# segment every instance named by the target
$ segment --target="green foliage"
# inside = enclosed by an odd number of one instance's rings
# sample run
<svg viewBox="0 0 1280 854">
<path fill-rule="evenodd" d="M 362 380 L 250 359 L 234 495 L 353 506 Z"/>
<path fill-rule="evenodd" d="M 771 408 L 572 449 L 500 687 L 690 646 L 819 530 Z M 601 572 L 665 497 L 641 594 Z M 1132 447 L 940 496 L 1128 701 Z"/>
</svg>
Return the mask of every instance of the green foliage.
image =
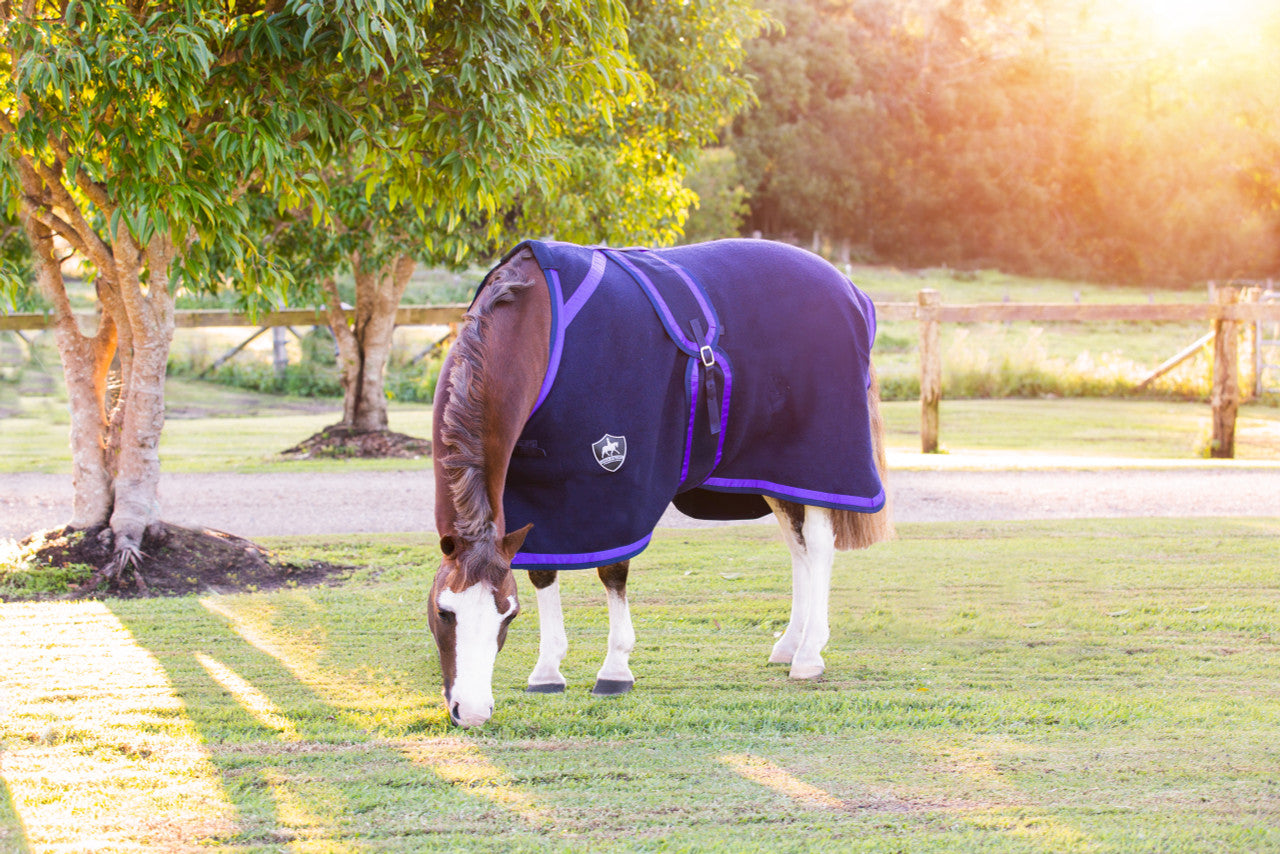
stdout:
<svg viewBox="0 0 1280 854">
<path fill-rule="evenodd" d="M 306 398 L 343 398 L 341 379 L 333 354 L 331 338 L 326 346 L 326 335 L 317 335 L 312 338 L 304 338 L 303 360 L 287 364 L 282 375 L 277 373 L 272 364 L 243 357 L 232 360 L 203 375 L 202 379 L 225 386 L 261 393 Z M 436 358 L 415 364 L 392 361 L 384 381 L 388 401 L 431 403 L 443 359 Z M 206 360 L 172 357 L 169 364 L 169 376 L 190 379 L 200 376 L 207 366 Z"/>
<path fill-rule="evenodd" d="M 687 177 L 685 184 L 699 199 L 685 224 L 683 242 L 689 243 L 738 236 L 746 215 L 749 211 L 740 168 L 733 150 L 723 147 L 714 147 L 701 150 L 694 168 Z"/>
<path fill-rule="evenodd" d="M 52 595 L 65 594 L 72 588 L 88 580 L 94 571 L 93 567 L 81 564 L 72 564 L 56 567 L 46 565 L 34 558 L 35 546 L 25 547 L 13 541 L 0 540 L 0 599 L 11 601 L 16 600 L 47 598 Z M 83 536 L 77 532 L 73 537 Z"/>
<path fill-rule="evenodd" d="M 909 4 L 869 0 L 772 0 L 767 6 L 785 25 L 750 44 L 747 69 L 756 79 L 760 108 L 737 119 L 727 140 L 742 162 L 752 208 L 747 227 L 807 241 L 812 232 L 850 241 L 874 259 L 913 266 L 946 264 L 1111 281 L 1188 285 L 1207 279 L 1273 275 L 1280 264 L 1276 168 L 1280 24 L 1270 37 L 1160 44 L 1143 38 L 1108 4 L 938 0 Z"/>
<path fill-rule="evenodd" d="M 767 18 L 749 3 L 691 0 L 677 4 L 627 0 L 629 43 L 640 78 L 640 96 L 622 105 L 602 105 L 584 120 L 570 123 L 555 144 L 558 173 L 554 182 L 533 186 L 520 200 L 514 227 L 519 234 L 550 234 L 560 239 L 592 243 L 670 243 L 679 238 L 694 193 L 683 184 L 686 173 L 697 163 L 701 149 L 716 138 L 727 122 L 753 99 L 747 77 L 733 72 L 744 59 L 746 41 L 764 28 Z"/>
<path fill-rule="evenodd" d="M 24 312 L 40 310 L 44 305 L 32 286 L 31 254 L 30 245 L 15 218 L 0 210 L 0 308 L 7 312 Z"/>
</svg>

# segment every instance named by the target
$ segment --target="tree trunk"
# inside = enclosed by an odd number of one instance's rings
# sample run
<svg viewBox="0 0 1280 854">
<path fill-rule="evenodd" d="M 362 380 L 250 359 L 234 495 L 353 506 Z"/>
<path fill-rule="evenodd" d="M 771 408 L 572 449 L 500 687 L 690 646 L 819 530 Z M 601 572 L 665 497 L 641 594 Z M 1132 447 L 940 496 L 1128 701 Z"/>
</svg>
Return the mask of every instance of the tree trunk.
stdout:
<svg viewBox="0 0 1280 854">
<path fill-rule="evenodd" d="M 21 217 L 34 251 L 40 288 L 54 308 L 56 339 L 68 386 L 74 479 L 72 528 L 83 529 L 110 524 L 115 536 L 115 560 L 101 572 L 110 577 L 139 560 L 144 535 L 159 524 L 159 441 L 164 419 L 164 378 L 174 328 L 173 297 L 169 289 L 169 270 L 178 248 L 167 233 L 158 234 L 144 247 L 132 236 L 106 190 L 87 179 L 77 185 L 105 221 L 115 223 L 114 235 L 102 236 L 81 208 L 79 199 L 62 184 L 60 173 L 43 162 L 19 156 L 15 163 L 22 190 Z M 72 314 L 54 241 L 54 231 L 93 264 L 97 272 L 95 286 L 103 317 L 94 337 L 83 336 Z M 114 355 L 120 356 L 119 392 L 108 412 L 108 373 Z"/>
<path fill-rule="evenodd" d="M 122 226 L 116 237 L 116 258 L 145 259 L 149 279 L 147 289 L 142 290 L 142 261 L 117 261 L 116 270 L 125 322 L 129 329 L 130 349 L 127 367 L 123 360 L 118 464 L 115 486 L 115 503 L 111 521 L 117 555 L 134 562 L 140 554 L 144 534 L 160 525 L 158 491 L 160 468 L 158 449 L 164 421 L 164 386 L 167 362 L 174 329 L 174 300 L 169 288 L 169 268 L 176 251 L 168 237 L 153 239 L 141 254 Z"/>
<path fill-rule="evenodd" d="M 104 310 L 96 335 L 89 337 L 81 332 L 69 304 L 51 233 L 41 224 L 31 219 L 23 220 L 34 251 L 37 280 L 41 291 L 54 307 L 55 337 L 66 380 L 70 415 L 70 438 L 73 466 L 73 493 L 71 527 L 81 529 L 103 526 L 109 522 L 114 500 L 113 478 L 107 452 L 109 425 L 106 406 L 108 373 L 117 345 L 117 333 L 113 318 Z"/>
<path fill-rule="evenodd" d="M 395 314 L 416 264 L 411 256 L 401 255 L 385 266 L 371 270 L 364 268 L 358 255 L 352 258 L 356 284 L 356 305 L 351 311 L 341 305 L 335 283 L 331 278 L 325 283 L 329 296 L 328 315 L 338 347 L 344 393 L 343 419 L 340 426 L 359 432 L 379 431 L 388 429 L 387 404 L 385 390 L 385 370 L 390 355 L 395 325 Z"/>
</svg>

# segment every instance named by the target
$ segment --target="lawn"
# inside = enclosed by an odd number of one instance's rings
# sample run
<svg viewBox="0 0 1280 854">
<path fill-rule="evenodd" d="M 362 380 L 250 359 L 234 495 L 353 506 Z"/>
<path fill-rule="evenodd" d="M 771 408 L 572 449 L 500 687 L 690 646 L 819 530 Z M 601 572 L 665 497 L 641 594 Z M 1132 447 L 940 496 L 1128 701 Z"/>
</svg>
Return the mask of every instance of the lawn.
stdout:
<svg viewBox="0 0 1280 854">
<path fill-rule="evenodd" d="M 0 605 L 0 654 L 6 689 L 0 798 L 0 850 L 426 851 L 726 851 L 1256 852 L 1280 850 L 1280 596 L 1277 592 L 1280 519 L 903 525 L 897 541 L 837 558 L 827 676 L 817 683 L 792 684 L 764 659 L 788 612 L 784 548 L 768 527 L 661 532 L 633 569 L 637 689 L 625 697 L 599 701 L 587 694 L 604 648 L 603 592 L 588 572 L 566 579 L 570 690 L 562 696 L 525 695 L 521 690 L 536 655 L 536 607 L 529 590 L 495 675 L 496 718 L 479 733 L 448 728 L 422 602 L 434 556 L 417 536 L 273 541 L 285 555 L 346 561 L 362 567 L 342 586 L 259 594 L 161 600 Z"/>
<path fill-rule="evenodd" d="M 1188 460 L 1202 457 L 1210 434 L 1209 405 L 1192 401 L 1071 399 L 944 400 L 941 405 L 940 445 L 948 452 L 1005 450 L 1028 459 L 1038 456 L 1125 457 L 1140 460 Z M 286 460 L 279 453 L 340 418 L 335 404 L 277 397 L 172 379 L 168 384 L 169 404 L 182 415 L 168 418 L 159 448 L 165 472 L 233 471 L 285 473 L 306 470 L 400 469 L 429 466 L 429 460 Z M 0 473 L 30 472 L 71 473 L 65 412 L 34 409 L 24 414 L 0 419 Z M 1236 455 L 1239 461 L 1280 461 L 1280 408 L 1256 403 L 1242 406 L 1237 424 Z M 919 452 L 920 406 L 912 400 L 885 403 L 886 444 L 892 451 Z M 390 428 L 416 436 L 431 436 L 431 408 L 427 405 L 396 403 L 390 406 Z"/>
</svg>

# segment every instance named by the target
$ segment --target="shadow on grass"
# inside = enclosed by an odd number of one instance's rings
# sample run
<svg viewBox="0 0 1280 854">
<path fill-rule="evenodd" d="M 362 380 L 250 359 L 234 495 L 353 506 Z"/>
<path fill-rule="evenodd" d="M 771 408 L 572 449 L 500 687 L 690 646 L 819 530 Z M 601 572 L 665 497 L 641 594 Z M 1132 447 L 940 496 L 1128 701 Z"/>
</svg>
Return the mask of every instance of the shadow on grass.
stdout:
<svg viewBox="0 0 1280 854">
<path fill-rule="evenodd" d="M 220 777 L 221 786 L 234 809 L 232 837 L 220 841 L 236 845 L 311 844 L 341 846 L 344 839 L 380 839 L 392 847 L 419 850 L 498 830 L 507 834 L 534 829 L 542 820 L 523 795 L 505 786 L 505 774 L 489 762 L 473 742 L 447 730 L 444 710 L 437 699 L 397 687 L 414 677 L 385 667 L 368 676 L 381 661 L 376 640 L 352 647 L 350 637 L 340 637 L 333 646 L 365 651 L 370 672 L 325 660 L 331 651 L 323 643 L 301 653 L 292 645 L 298 638 L 261 620 L 245 618 L 238 609 L 246 601 L 236 598 L 112 604 L 114 613 L 135 638 L 161 664 Z M 337 636 L 365 627 L 340 626 L 343 620 L 301 593 L 284 604 L 306 610 L 306 624 Z"/>
<path fill-rule="evenodd" d="M 32 851 L 23 822 L 17 812 L 10 789 L 4 778 L 0 775 L 0 850 L 14 854 L 28 854 Z M 0 750 L 0 764 L 4 763 L 4 753 Z"/>
</svg>

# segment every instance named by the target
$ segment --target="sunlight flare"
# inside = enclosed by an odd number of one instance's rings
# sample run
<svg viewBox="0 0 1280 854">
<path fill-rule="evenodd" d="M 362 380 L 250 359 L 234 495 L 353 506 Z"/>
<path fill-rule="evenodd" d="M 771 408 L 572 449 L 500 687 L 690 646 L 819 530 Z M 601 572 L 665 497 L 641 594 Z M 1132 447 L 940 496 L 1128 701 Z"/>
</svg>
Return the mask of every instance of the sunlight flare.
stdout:
<svg viewBox="0 0 1280 854">
<path fill-rule="evenodd" d="M 1177 40 L 1211 34 L 1222 35 L 1241 35 L 1262 23 L 1274 5 L 1268 0 L 1125 0 L 1126 4 L 1157 37 L 1168 40 Z"/>
</svg>

